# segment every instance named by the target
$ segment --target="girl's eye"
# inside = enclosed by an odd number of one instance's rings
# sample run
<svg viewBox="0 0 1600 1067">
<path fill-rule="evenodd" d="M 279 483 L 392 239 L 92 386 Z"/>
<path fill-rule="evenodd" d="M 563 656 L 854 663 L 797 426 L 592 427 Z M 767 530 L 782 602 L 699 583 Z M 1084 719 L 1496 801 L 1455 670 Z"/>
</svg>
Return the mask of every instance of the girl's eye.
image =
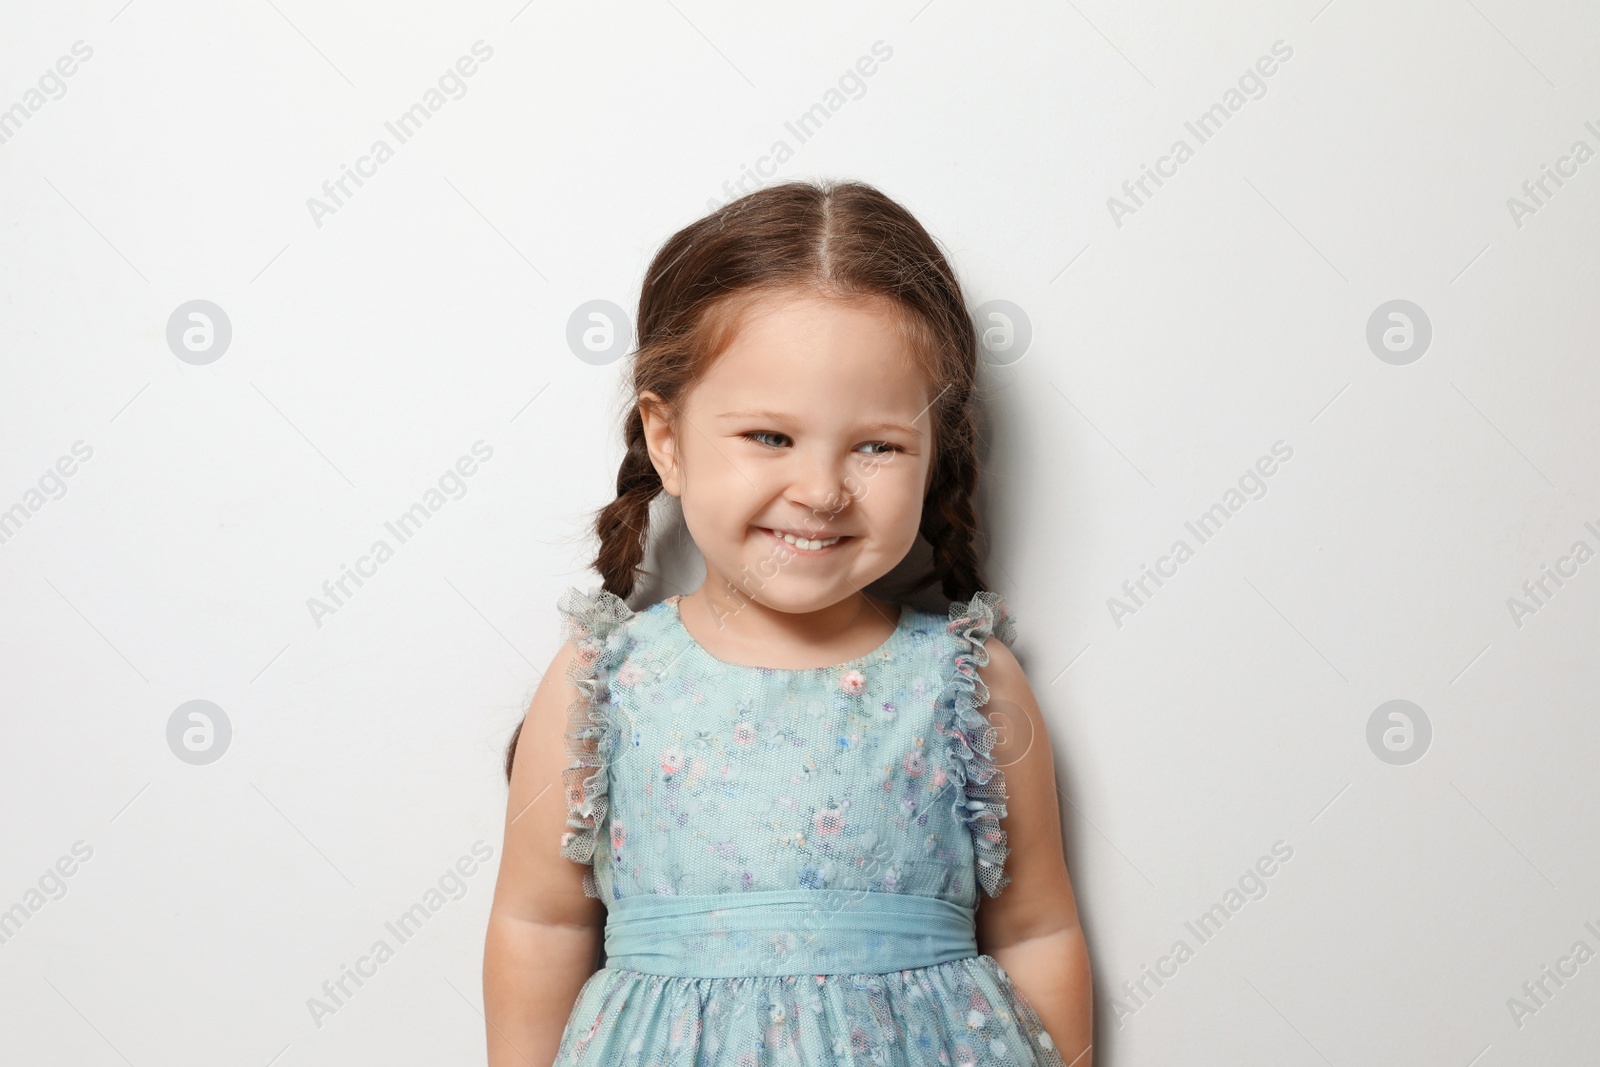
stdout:
<svg viewBox="0 0 1600 1067">
<path fill-rule="evenodd" d="M 894 443 L 878 441 L 879 442 L 868 442 L 869 445 L 883 446 L 884 451 L 870 453 L 876 455 L 880 455 L 887 454 L 891 452 L 902 452 L 905 450 L 900 446 Z"/>
<path fill-rule="evenodd" d="M 759 444 L 768 444 L 768 442 L 757 439 L 764 438 L 786 438 L 786 436 L 780 433 L 764 431 L 758 431 L 741 434 L 742 438 L 754 441 Z M 769 447 L 781 447 L 776 445 L 772 445 Z"/>
</svg>

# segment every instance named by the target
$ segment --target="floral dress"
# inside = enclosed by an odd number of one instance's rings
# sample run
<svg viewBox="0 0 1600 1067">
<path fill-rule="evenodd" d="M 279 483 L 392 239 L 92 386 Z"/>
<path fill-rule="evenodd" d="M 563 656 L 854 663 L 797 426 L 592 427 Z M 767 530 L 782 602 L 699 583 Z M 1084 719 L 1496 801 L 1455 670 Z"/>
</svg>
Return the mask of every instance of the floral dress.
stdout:
<svg viewBox="0 0 1600 1067">
<path fill-rule="evenodd" d="M 568 589 L 558 606 L 577 653 L 567 676 L 581 692 L 570 707 L 564 780 L 569 816 L 561 853 L 586 867 L 583 889 L 606 904 L 605 963 L 581 988 L 561 1039 L 555 1066 L 723 1067 L 855 1065 L 1062 1066 L 1063 1060 L 1034 1010 L 997 961 L 976 951 L 974 919 L 980 893 L 995 897 L 1007 886 L 1004 776 L 990 758 L 996 731 L 978 709 L 989 696 L 976 668 L 988 663 L 987 638 L 1014 641 L 1014 622 L 1000 595 L 986 591 L 950 606 L 948 618 L 903 605 L 895 631 L 876 651 L 845 663 L 817 669 L 779 669 L 729 663 L 715 658 L 686 632 L 675 596 L 636 613 L 609 592 Z"/>
</svg>

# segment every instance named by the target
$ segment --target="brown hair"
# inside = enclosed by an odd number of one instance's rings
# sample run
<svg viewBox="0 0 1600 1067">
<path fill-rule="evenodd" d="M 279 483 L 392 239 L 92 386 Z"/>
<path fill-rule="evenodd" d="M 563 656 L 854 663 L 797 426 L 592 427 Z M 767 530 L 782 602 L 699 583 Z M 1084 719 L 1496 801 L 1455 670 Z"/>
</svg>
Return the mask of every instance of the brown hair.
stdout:
<svg viewBox="0 0 1600 1067">
<path fill-rule="evenodd" d="M 845 301 L 886 300 L 938 393 L 928 410 L 933 429 L 934 456 L 919 532 L 932 548 L 930 566 L 911 586 L 916 589 L 938 579 L 945 597 L 966 601 L 984 587 L 977 558 L 978 527 L 973 501 L 978 479 L 976 389 L 978 337 L 957 277 L 935 241 L 904 207 L 864 182 L 790 182 L 761 189 L 727 204 L 674 234 L 655 255 L 642 283 L 638 309 L 638 346 L 633 358 L 630 407 L 623 430 L 627 450 L 617 474 L 617 497 L 599 510 L 593 526 L 600 543 L 594 565 L 606 590 L 624 600 L 633 593 L 644 560 L 652 502 L 664 489 L 648 453 L 638 402 L 642 392 L 652 391 L 674 410 L 735 335 L 744 311 L 757 300 L 779 291 L 801 291 Z M 505 756 L 509 779 L 520 723 Z"/>
</svg>

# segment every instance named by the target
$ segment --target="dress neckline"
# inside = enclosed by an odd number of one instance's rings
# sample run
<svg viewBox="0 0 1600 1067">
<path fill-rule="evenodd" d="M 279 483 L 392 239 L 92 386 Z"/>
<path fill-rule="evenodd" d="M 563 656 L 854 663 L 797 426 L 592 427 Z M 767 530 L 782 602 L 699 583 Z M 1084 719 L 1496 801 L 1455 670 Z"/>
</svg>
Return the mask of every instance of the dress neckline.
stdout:
<svg viewBox="0 0 1600 1067">
<path fill-rule="evenodd" d="M 695 654 L 716 665 L 727 668 L 783 674 L 814 675 L 859 668 L 886 657 L 911 618 L 912 608 L 908 603 L 899 604 L 899 616 L 892 632 L 878 647 L 864 655 L 833 665 L 805 668 L 784 668 L 745 664 L 724 660 L 714 655 L 696 640 L 683 623 L 679 607 L 682 594 L 676 594 L 663 601 L 674 625 L 683 639 Z"/>
</svg>

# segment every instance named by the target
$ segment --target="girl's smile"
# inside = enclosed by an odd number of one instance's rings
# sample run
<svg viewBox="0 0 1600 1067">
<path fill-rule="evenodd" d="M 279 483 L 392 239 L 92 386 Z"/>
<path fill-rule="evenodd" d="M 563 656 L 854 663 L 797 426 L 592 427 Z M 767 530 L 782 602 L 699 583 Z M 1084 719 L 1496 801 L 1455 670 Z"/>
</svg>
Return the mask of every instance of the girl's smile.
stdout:
<svg viewBox="0 0 1600 1067">
<path fill-rule="evenodd" d="M 852 540 L 849 536 L 839 535 L 807 537 L 764 527 L 756 528 L 790 549 L 793 554 L 803 557 L 815 557 L 824 555 Z"/>
</svg>

